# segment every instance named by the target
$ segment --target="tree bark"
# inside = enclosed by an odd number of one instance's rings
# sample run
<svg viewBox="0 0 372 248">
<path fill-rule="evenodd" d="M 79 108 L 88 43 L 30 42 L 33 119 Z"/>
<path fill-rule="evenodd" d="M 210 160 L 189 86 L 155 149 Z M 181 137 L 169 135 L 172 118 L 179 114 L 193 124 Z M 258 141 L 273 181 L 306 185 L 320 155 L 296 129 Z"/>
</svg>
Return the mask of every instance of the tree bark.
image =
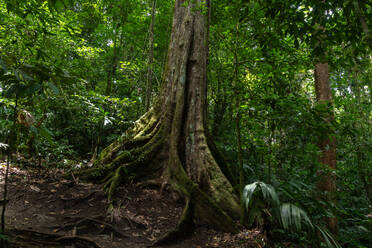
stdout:
<svg viewBox="0 0 372 248">
<path fill-rule="evenodd" d="M 156 0 L 153 0 L 152 6 L 151 21 L 149 31 L 149 50 L 148 65 L 147 78 L 146 99 L 145 105 L 146 111 L 148 111 L 150 107 L 151 97 L 152 93 L 153 73 L 153 61 L 154 41 L 154 29 L 156 10 Z"/>
<path fill-rule="evenodd" d="M 356 14 L 359 20 L 362 27 L 362 29 L 365 34 L 367 43 L 372 50 L 372 38 L 369 32 L 368 24 L 367 24 L 365 16 L 360 6 L 360 4 L 358 0 L 355 0 L 353 1 Z M 364 7 L 366 7 L 365 5 Z"/>
<path fill-rule="evenodd" d="M 135 180 L 158 179 L 161 185 L 168 185 L 186 200 L 185 208 L 178 226 L 176 230 L 167 234 L 160 242 L 166 242 L 176 237 L 194 224 L 208 224 L 226 231 L 237 231 L 236 225 L 233 220 L 239 218 L 240 212 L 238 197 L 234 194 L 232 185 L 223 173 L 216 160 L 217 153 L 213 143 L 209 138 L 206 122 L 207 56 L 207 22 L 208 14 L 204 13 L 205 1 L 201 0 L 192 1 L 176 0 L 175 5 L 171 37 L 161 90 L 157 100 L 146 114 L 136 121 L 134 126 L 119 139 L 104 150 L 96 161 L 93 168 L 79 174 L 89 179 L 102 179 L 109 189 L 109 199 L 113 201 L 114 193 L 120 183 L 130 178 Z"/>
<path fill-rule="evenodd" d="M 239 190 L 240 194 L 242 194 L 244 186 L 243 159 L 242 155 L 241 134 L 241 122 L 240 101 L 241 103 L 240 89 L 241 87 L 239 79 L 239 70 L 238 51 L 239 29 L 239 22 L 237 21 L 235 29 L 235 42 L 233 50 L 234 62 L 234 80 L 233 84 L 236 101 L 235 105 L 236 109 L 235 124 L 235 128 L 237 144 L 238 177 L 239 179 Z"/>
<path fill-rule="evenodd" d="M 114 39 L 113 44 L 114 45 L 113 50 L 113 54 L 111 64 L 109 68 L 108 69 L 107 82 L 105 92 L 106 96 L 110 96 L 112 89 L 112 83 L 116 73 L 117 65 L 118 54 L 121 46 L 122 41 L 122 37 L 123 35 L 121 33 L 120 44 L 118 48 L 117 44 L 118 34 L 120 32 L 119 29 L 121 24 L 118 22 L 116 26 Z"/>
<path fill-rule="evenodd" d="M 319 104 L 324 104 L 326 108 L 326 113 L 321 113 L 325 123 L 324 122 L 326 133 L 320 134 L 318 145 L 321 152 L 319 159 L 321 166 L 318 170 L 319 182 L 318 180 L 317 187 L 320 192 L 325 193 L 324 200 L 325 200 L 331 203 L 336 203 L 336 177 L 335 173 L 336 167 L 336 140 L 333 133 L 330 128 L 331 123 L 334 119 L 334 117 L 331 109 L 332 103 L 332 95 L 329 80 L 329 72 L 328 63 L 322 63 L 320 62 L 315 65 L 315 87 L 317 102 Z M 329 229 L 333 234 L 337 234 L 337 217 L 326 217 L 326 223 Z"/>
</svg>

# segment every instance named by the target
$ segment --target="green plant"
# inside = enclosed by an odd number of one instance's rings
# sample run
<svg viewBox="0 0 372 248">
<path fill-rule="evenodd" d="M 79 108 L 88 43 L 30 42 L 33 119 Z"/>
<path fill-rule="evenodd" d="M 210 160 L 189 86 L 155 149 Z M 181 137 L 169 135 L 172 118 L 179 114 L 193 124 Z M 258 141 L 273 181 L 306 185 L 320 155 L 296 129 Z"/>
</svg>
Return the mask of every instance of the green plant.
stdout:
<svg viewBox="0 0 372 248">
<path fill-rule="evenodd" d="M 304 228 L 302 224 L 305 224 L 305 227 L 312 229 L 314 228 L 314 227 L 310 219 L 305 211 L 298 207 L 290 203 L 285 203 L 280 205 L 280 222 L 282 227 L 287 230 L 291 228 L 300 231 Z"/>
<path fill-rule="evenodd" d="M 297 233 L 306 233 L 312 243 L 316 241 L 318 244 L 321 239 L 327 247 L 337 248 L 341 247 L 335 239 L 326 229 L 319 225 L 313 223 L 306 212 L 302 209 L 290 203 L 281 203 L 275 189 L 272 185 L 261 182 L 255 182 L 245 186 L 243 191 L 242 198 L 247 213 L 248 223 L 251 224 L 255 224 L 266 229 L 272 229 L 277 226 L 286 231 Z"/>
<path fill-rule="evenodd" d="M 245 208 L 248 213 L 248 224 L 255 224 L 259 226 L 263 226 L 265 221 L 272 216 L 271 213 L 271 209 L 278 210 L 279 203 L 279 199 L 274 188 L 270 185 L 262 182 L 255 182 L 245 186 L 243 192 L 243 199 Z"/>
<path fill-rule="evenodd" d="M 6 243 L 8 239 L 7 236 L 4 235 L 0 233 L 0 244 L 2 244 Z"/>
</svg>

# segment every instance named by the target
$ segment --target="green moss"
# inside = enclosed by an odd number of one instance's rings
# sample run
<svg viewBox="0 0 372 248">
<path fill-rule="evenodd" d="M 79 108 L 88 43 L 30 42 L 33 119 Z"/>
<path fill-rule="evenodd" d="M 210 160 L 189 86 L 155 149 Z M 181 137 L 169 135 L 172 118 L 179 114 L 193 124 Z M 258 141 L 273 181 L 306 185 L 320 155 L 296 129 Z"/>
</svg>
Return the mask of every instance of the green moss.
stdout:
<svg viewBox="0 0 372 248">
<path fill-rule="evenodd" d="M 114 198 L 114 195 L 117 189 L 120 185 L 121 184 L 124 177 L 126 173 L 125 168 L 121 166 L 116 171 L 114 176 L 112 177 L 109 190 L 108 191 L 108 198 L 110 202 L 112 202 Z"/>
<path fill-rule="evenodd" d="M 170 161 L 169 174 L 172 187 L 179 192 L 189 198 L 193 205 L 193 209 L 194 219 L 198 222 L 203 219 L 206 223 L 211 224 L 222 230 L 230 232 L 237 232 L 238 229 L 232 218 L 221 209 L 217 203 L 216 199 L 213 199 L 200 189 L 198 185 L 191 180 L 186 173 L 183 168 L 180 160 L 176 151 L 170 151 Z"/>
</svg>

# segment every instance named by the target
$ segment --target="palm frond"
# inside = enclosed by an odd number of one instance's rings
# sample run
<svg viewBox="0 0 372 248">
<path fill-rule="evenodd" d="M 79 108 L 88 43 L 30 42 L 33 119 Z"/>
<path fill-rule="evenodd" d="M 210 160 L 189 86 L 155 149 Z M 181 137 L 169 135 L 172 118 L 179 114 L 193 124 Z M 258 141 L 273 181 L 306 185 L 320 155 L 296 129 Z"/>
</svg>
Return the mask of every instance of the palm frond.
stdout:
<svg viewBox="0 0 372 248">
<path fill-rule="evenodd" d="M 9 145 L 4 143 L 1 143 L 0 141 L 0 148 L 5 149 L 9 147 Z"/>
<path fill-rule="evenodd" d="M 259 225 L 263 225 L 264 218 L 263 215 L 274 217 L 281 225 L 286 230 L 294 230 L 299 232 L 303 232 L 305 227 L 309 231 L 308 234 L 320 235 L 327 248 L 342 248 L 328 231 L 317 225 L 313 225 L 312 221 L 304 210 L 290 203 L 280 204 L 279 198 L 273 186 L 260 182 L 255 182 L 245 186 L 243 192 L 242 196 L 245 208 L 248 213 L 248 223 L 256 222 Z M 274 211 L 272 216 L 270 211 Z"/>
<path fill-rule="evenodd" d="M 342 248 L 341 246 L 327 230 L 318 225 L 315 225 L 316 229 L 318 230 L 326 244 L 327 247 L 334 248 Z"/>
<path fill-rule="evenodd" d="M 279 206 L 279 198 L 273 186 L 269 184 L 266 184 L 262 182 L 260 182 L 260 187 L 261 189 L 265 200 L 269 200 L 270 202 L 274 207 Z"/>
<path fill-rule="evenodd" d="M 246 210 L 248 210 L 250 202 L 251 202 L 252 198 L 257 186 L 258 186 L 259 182 L 254 182 L 254 183 L 246 185 L 243 190 L 243 199 Z"/>
<path fill-rule="evenodd" d="M 280 206 L 280 217 L 281 223 L 284 229 L 289 229 L 293 227 L 297 230 L 302 230 L 302 223 L 303 223 L 310 229 L 314 229 L 313 225 L 310 219 L 305 211 L 298 207 L 294 205 L 289 203 L 285 203 Z"/>
<path fill-rule="evenodd" d="M 277 194 L 275 190 L 271 185 L 263 183 L 264 182 L 254 182 L 254 183 L 246 185 L 244 188 L 243 193 L 243 199 L 245 206 L 246 210 L 248 210 L 252 201 L 255 192 L 260 189 L 261 191 L 261 199 L 266 201 L 272 205 L 274 207 L 278 206 L 279 204 L 279 199 Z"/>
</svg>

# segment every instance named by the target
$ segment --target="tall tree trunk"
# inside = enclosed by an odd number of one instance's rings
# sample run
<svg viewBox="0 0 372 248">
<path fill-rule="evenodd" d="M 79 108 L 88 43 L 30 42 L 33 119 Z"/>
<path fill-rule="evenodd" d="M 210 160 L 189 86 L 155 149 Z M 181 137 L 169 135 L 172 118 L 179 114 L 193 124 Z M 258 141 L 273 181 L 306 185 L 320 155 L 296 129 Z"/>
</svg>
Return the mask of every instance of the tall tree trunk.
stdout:
<svg viewBox="0 0 372 248">
<path fill-rule="evenodd" d="M 145 105 L 146 111 L 148 111 L 150 107 L 151 97 L 152 93 L 153 73 L 153 61 L 154 41 L 154 26 L 155 22 L 156 6 L 156 0 L 153 0 L 152 6 L 151 21 L 149 31 L 149 51 L 148 64 L 147 79 L 147 83 Z"/>
<path fill-rule="evenodd" d="M 17 138 L 16 125 L 17 121 L 18 103 L 18 94 L 16 94 L 15 101 L 14 111 L 13 116 L 13 126 L 8 138 L 7 139 L 8 146 L 7 155 L 6 169 L 5 173 L 3 191 L 3 197 L 2 204 L 1 219 L 0 234 L 4 236 L 5 234 L 5 217 L 6 209 L 8 201 L 8 181 L 9 175 L 10 161 L 12 158 L 12 154 L 16 149 L 17 144 L 16 143 Z M 6 239 L 0 239 L 0 241 L 1 247 L 6 248 L 9 246 L 8 240 Z"/>
<path fill-rule="evenodd" d="M 119 54 L 123 43 L 123 31 L 119 34 L 119 29 L 121 25 L 123 24 L 118 21 L 116 28 L 115 35 L 113 43 L 114 47 L 113 48 L 113 54 L 111 64 L 109 68 L 108 67 L 107 81 L 106 85 L 105 94 L 106 96 L 110 96 L 112 91 L 112 86 L 116 73 Z M 104 128 L 105 116 L 103 116 L 102 119 L 99 124 L 98 133 L 96 143 L 96 145 L 93 152 L 93 156 L 91 160 L 92 163 L 95 160 L 97 155 L 100 151 L 101 139 L 103 137 L 104 133 Z M 105 112 L 106 112 L 108 108 L 105 104 L 103 107 L 104 111 Z M 119 45 L 117 43 L 118 35 L 121 35 L 120 36 Z M 126 18 L 123 18 L 123 23 L 125 19 Z"/>
<path fill-rule="evenodd" d="M 334 118 L 332 110 L 332 95 L 329 80 L 329 72 L 328 63 L 322 63 L 320 62 L 315 65 L 315 85 L 317 104 L 323 104 L 325 108 L 320 108 L 326 110 L 326 113 L 321 113 L 327 127 L 327 131 L 320 136 L 319 139 L 318 145 L 321 151 L 321 155 L 319 157 L 319 161 L 321 166 L 318 170 L 319 182 L 318 180 L 317 187 L 320 192 L 324 193 L 325 200 L 331 203 L 336 203 L 336 178 L 335 174 L 336 166 L 336 140 L 333 133 L 330 128 L 331 123 Z M 329 229 L 333 234 L 337 233 L 337 217 L 326 217 L 326 223 Z"/>
<path fill-rule="evenodd" d="M 112 89 L 112 82 L 115 76 L 117 67 L 117 60 L 120 47 L 118 48 L 117 44 L 118 34 L 120 26 L 120 24 L 119 22 L 116 26 L 115 35 L 113 43 L 114 47 L 113 48 L 113 54 L 111 64 L 109 68 L 108 69 L 107 82 L 106 86 L 105 93 L 107 96 L 110 96 Z M 120 40 L 120 44 L 122 40 L 122 38 L 121 37 Z"/>
<path fill-rule="evenodd" d="M 242 154 L 241 135 L 241 130 L 240 125 L 241 121 L 240 104 L 241 99 L 240 92 L 241 84 L 240 86 L 239 75 L 239 70 L 238 51 L 239 29 L 239 23 L 237 20 L 236 27 L 235 42 L 233 50 L 234 56 L 234 84 L 236 100 L 236 109 L 235 126 L 236 132 L 238 159 L 238 169 L 239 187 L 239 191 L 241 195 L 244 187 L 243 182 L 244 184 L 243 162 Z"/>
<path fill-rule="evenodd" d="M 372 49 L 372 37 L 370 34 L 367 22 L 366 21 L 365 15 L 362 10 L 363 8 L 360 7 L 360 2 L 357 0 L 355 0 L 353 1 L 356 14 L 359 19 L 361 25 L 364 33 L 365 33 L 366 37 L 367 44 L 368 44 L 371 49 Z M 365 5 L 364 7 L 366 7 Z"/>
<path fill-rule="evenodd" d="M 171 37 L 166 65 L 164 71 L 162 87 L 158 100 L 148 112 L 135 122 L 134 127 L 129 130 L 118 140 L 102 151 L 93 168 L 79 174 L 91 179 L 101 179 L 109 189 L 109 199 L 113 200 L 115 191 L 119 185 L 129 177 L 136 180 L 143 180 L 156 179 L 162 186 L 167 185 L 185 199 L 185 208 L 176 231 L 167 234 L 161 241 L 167 241 L 176 237 L 180 233 L 190 229 L 190 225 L 206 223 L 227 231 L 237 231 L 233 219 L 238 219 L 240 215 L 238 197 L 234 194 L 232 185 L 223 173 L 225 168 L 220 168 L 217 159 L 218 155 L 213 144 L 209 138 L 206 122 L 207 44 L 207 16 L 201 10 L 206 1 L 200 0 L 192 1 L 176 0 L 175 5 Z"/>
<path fill-rule="evenodd" d="M 369 161 L 368 157 L 368 153 L 366 154 L 367 149 L 366 146 L 366 142 L 368 142 L 368 138 L 364 134 L 368 135 L 370 133 L 368 130 L 370 124 L 369 121 L 369 115 L 362 111 L 361 94 L 361 89 L 357 79 L 360 77 L 359 73 L 355 70 L 355 79 L 351 79 L 351 83 L 350 87 L 357 101 L 357 106 L 361 111 L 357 111 L 358 119 L 364 120 L 359 122 L 355 122 L 355 127 L 362 131 L 363 135 L 354 137 L 352 142 L 356 143 L 354 147 L 356 155 L 355 162 L 358 169 L 358 173 L 359 177 L 363 184 L 364 188 L 366 192 L 366 195 L 370 203 L 372 203 L 372 178 L 368 172 L 368 165 Z"/>
<path fill-rule="evenodd" d="M 225 91 L 221 88 L 223 88 L 221 83 L 222 79 L 217 75 L 217 91 L 215 94 L 215 102 L 213 110 L 213 115 L 212 130 L 211 130 L 213 137 L 218 137 L 220 134 L 221 127 L 224 117 L 227 104 L 227 99 Z"/>
</svg>

